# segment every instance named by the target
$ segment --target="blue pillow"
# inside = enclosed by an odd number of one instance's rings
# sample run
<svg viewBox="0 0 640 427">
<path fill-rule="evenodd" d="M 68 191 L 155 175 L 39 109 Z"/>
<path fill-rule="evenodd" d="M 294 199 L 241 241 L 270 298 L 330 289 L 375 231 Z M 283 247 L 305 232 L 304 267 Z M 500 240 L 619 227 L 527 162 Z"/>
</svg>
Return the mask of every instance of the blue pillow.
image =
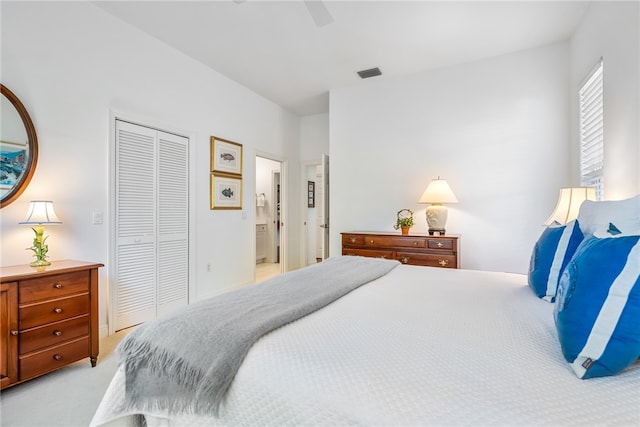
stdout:
<svg viewBox="0 0 640 427">
<path fill-rule="evenodd" d="M 534 247 L 530 262 L 528 281 L 529 285 L 537 296 L 551 302 L 555 300 L 557 286 L 563 271 L 584 237 L 577 220 L 573 220 L 565 225 L 548 226 L 543 232 Z"/>
<path fill-rule="evenodd" d="M 555 321 L 563 354 L 578 377 L 583 379 L 616 374 L 634 362 L 640 355 L 640 235 L 601 239 L 596 237 L 587 238 L 580 246 L 565 271 L 559 284 L 554 312 Z"/>
</svg>

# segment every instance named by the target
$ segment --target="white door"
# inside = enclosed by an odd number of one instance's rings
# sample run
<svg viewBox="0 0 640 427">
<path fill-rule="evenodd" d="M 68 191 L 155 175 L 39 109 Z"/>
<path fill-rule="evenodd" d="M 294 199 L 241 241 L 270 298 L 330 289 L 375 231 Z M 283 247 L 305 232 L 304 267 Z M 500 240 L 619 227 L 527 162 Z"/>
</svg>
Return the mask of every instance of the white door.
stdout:
<svg viewBox="0 0 640 427">
<path fill-rule="evenodd" d="M 189 213 L 188 184 L 189 180 L 188 139 L 177 135 L 162 132 L 158 132 L 159 152 L 158 187 L 158 226 L 157 230 L 158 246 L 158 264 L 157 315 L 188 305 L 189 255 Z"/>
<path fill-rule="evenodd" d="M 320 181 L 320 188 L 322 204 L 321 211 L 322 218 L 319 222 L 319 226 L 321 230 L 321 255 L 322 260 L 323 260 L 329 257 L 329 228 L 330 224 L 329 211 L 329 193 L 330 189 L 329 184 L 329 155 L 323 155 L 322 160 L 322 178 Z"/>
<path fill-rule="evenodd" d="M 116 120 L 115 157 L 115 210 L 114 214 L 115 238 L 115 257 L 111 296 L 112 332 L 156 318 L 159 312 L 188 304 L 188 139 L 142 126 Z"/>
</svg>

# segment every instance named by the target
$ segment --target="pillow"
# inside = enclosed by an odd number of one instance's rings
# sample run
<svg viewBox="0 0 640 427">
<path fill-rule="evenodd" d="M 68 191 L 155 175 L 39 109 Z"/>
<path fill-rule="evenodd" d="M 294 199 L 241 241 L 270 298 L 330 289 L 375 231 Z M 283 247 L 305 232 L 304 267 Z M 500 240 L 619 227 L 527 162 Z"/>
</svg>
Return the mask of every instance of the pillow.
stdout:
<svg viewBox="0 0 640 427">
<path fill-rule="evenodd" d="M 606 230 L 596 230 L 592 235 L 599 238 L 616 237 L 615 238 L 628 236 L 631 235 L 640 235 L 640 228 L 635 230 L 631 230 L 623 233 L 615 224 L 611 223 L 610 222 Z"/>
<path fill-rule="evenodd" d="M 552 303 L 556 295 L 556 291 L 562 272 L 575 252 L 583 237 L 578 221 L 574 220 L 562 226 L 554 225 L 547 227 L 543 232 L 534 247 L 530 262 L 528 281 L 529 285 L 537 296 Z"/>
<path fill-rule="evenodd" d="M 605 230 L 610 222 L 615 224 L 620 231 L 627 234 L 636 230 L 640 229 L 640 195 L 628 199 L 616 201 L 592 201 L 588 200 L 583 202 L 580 207 L 578 217 L 582 230 L 586 236 L 594 233 L 598 230 Z"/>
<path fill-rule="evenodd" d="M 640 355 L 640 235 L 601 239 L 596 237 L 587 238 L 579 247 L 560 280 L 554 312 L 554 317 L 563 354 L 577 376 L 584 379 L 612 375 L 616 374 L 634 362 Z"/>
</svg>

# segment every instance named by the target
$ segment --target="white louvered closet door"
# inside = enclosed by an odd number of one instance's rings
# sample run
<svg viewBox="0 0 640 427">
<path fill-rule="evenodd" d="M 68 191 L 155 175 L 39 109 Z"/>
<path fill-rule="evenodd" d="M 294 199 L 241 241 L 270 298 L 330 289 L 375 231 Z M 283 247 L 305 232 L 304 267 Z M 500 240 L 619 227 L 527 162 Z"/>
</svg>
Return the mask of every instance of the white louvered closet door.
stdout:
<svg viewBox="0 0 640 427">
<path fill-rule="evenodd" d="M 157 305 L 159 314 L 184 306 L 188 303 L 188 242 L 188 174 L 189 170 L 188 159 L 188 139 L 171 134 L 159 132 L 158 207 L 158 282 Z"/>
<path fill-rule="evenodd" d="M 119 330 L 156 318 L 159 313 L 188 304 L 188 139 L 117 120 L 116 125 L 116 201 L 115 217 L 116 231 L 116 258 L 113 300 L 114 330 Z"/>
</svg>

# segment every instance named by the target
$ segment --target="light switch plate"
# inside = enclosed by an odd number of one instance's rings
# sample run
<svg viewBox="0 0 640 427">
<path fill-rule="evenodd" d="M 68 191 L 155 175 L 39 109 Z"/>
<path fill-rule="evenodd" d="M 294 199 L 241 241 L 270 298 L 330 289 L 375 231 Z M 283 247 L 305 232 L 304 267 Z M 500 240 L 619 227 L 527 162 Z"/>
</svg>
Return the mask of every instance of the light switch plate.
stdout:
<svg viewBox="0 0 640 427">
<path fill-rule="evenodd" d="M 103 223 L 103 212 L 99 211 L 94 211 L 92 214 L 92 222 L 94 225 L 98 225 Z"/>
</svg>

